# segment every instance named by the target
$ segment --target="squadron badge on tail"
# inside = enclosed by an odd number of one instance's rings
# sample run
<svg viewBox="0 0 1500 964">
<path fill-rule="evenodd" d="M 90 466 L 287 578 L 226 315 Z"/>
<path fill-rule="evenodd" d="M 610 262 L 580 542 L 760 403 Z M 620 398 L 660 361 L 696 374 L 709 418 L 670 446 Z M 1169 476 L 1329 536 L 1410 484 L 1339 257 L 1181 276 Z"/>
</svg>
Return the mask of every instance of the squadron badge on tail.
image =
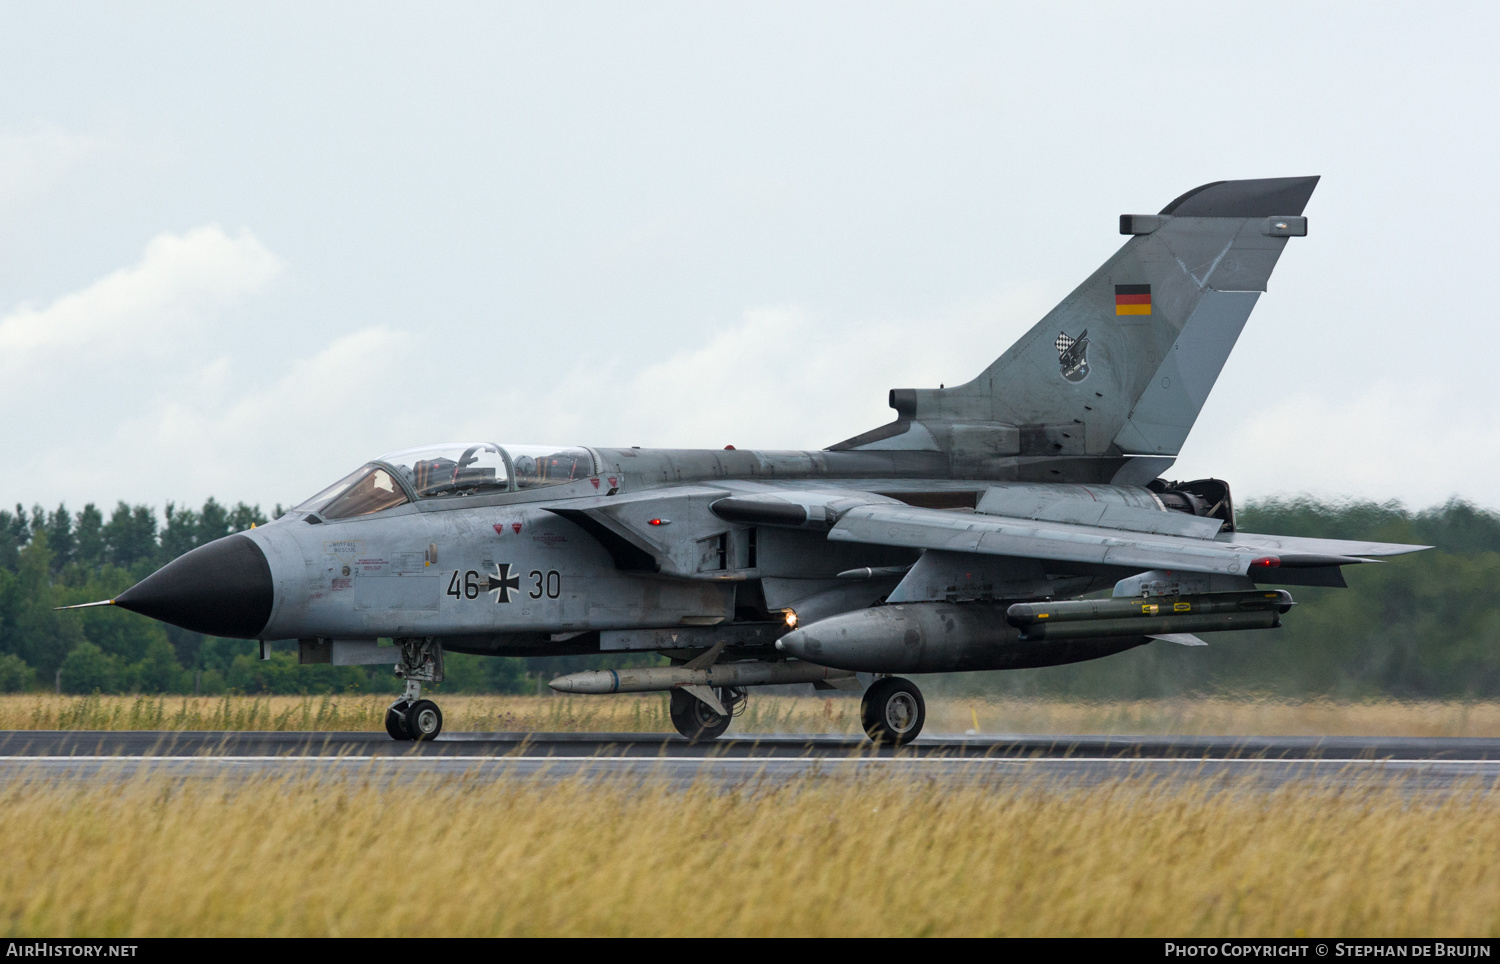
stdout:
<svg viewBox="0 0 1500 964">
<path fill-rule="evenodd" d="M 1054 344 L 1058 352 L 1061 374 L 1070 381 L 1079 382 L 1088 376 L 1090 370 L 1087 358 L 1088 334 L 1086 328 L 1076 339 L 1063 332 L 1059 332 Z"/>
</svg>

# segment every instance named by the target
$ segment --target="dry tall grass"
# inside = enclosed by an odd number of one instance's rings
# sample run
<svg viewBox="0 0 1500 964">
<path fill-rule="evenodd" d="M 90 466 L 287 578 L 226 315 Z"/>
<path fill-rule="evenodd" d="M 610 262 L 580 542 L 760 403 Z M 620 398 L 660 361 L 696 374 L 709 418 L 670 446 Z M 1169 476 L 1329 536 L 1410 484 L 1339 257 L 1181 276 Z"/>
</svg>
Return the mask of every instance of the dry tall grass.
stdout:
<svg viewBox="0 0 1500 964">
<path fill-rule="evenodd" d="M 12 936 L 331 935 L 771 935 L 1496 936 L 1500 924 L 1500 795 L 1479 792 L 1414 797 L 1389 788 L 1286 787 L 1272 791 L 1128 781 L 1091 789 L 1064 789 L 1023 779 L 996 786 L 951 786 L 889 773 L 848 780 L 815 780 L 729 791 L 702 784 L 685 790 L 649 780 L 425 780 L 397 787 L 385 781 L 304 777 L 214 781 L 143 776 L 118 784 L 14 778 L 0 787 L 0 929 Z"/>
<path fill-rule="evenodd" d="M 1076 702 L 1046 700 L 987 700 L 937 697 L 929 701 L 928 734 L 952 734 L 974 729 L 986 734 L 1017 733 L 1215 735 L 1500 736 L 1500 703 L 1451 701 L 1367 702 L 1211 698 L 1146 701 Z M 93 696 L 83 697 L 25 694 L 0 696 L 0 730 L 383 730 L 383 713 L 391 698 L 379 695 L 178 697 Z M 547 731 L 672 732 L 664 694 L 589 697 L 441 695 L 446 730 L 454 731 Z M 753 696 L 744 715 L 734 721 L 730 734 L 799 733 L 859 734 L 859 700 L 846 698 Z"/>
</svg>

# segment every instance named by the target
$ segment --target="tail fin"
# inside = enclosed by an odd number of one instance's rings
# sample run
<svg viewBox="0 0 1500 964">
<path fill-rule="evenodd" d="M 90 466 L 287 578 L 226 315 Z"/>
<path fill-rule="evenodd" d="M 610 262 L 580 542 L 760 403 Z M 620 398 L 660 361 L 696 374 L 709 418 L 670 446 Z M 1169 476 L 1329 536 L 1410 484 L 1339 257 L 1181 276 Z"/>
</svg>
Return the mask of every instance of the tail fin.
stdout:
<svg viewBox="0 0 1500 964">
<path fill-rule="evenodd" d="M 1123 247 L 976 379 L 950 389 L 892 390 L 890 402 L 899 414 L 895 423 L 835 445 L 833 449 L 941 449 L 962 462 L 1029 455 L 1113 456 L 1139 454 L 1174 455 L 1179 451 L 1289 238 L 1307 233 L 1303 210 L 1318 181 L 1316 176 L 1212 182 L 1180 196 L 1157 215 L 1121 215 L 1120 232 L 1132 236 Z"/>
</svg>

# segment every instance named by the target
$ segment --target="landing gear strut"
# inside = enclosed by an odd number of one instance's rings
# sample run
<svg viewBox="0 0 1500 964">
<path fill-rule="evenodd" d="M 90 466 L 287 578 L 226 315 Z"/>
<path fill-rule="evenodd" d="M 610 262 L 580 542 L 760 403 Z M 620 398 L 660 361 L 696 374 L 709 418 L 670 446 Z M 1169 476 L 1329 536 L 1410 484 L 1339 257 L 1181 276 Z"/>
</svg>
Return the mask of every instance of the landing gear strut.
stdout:
<svg viewBox="0 0 1500 964">
<path fill-rule="evenodd" d="M 442 730 L 442 713 L 434 702 L 421 698 L 421 682 L 440 683 L 444 677 L 442 646 L 430 637 L 420 638 L 403 638 L 395 640 L 401 651 L 401 662 L 395 668 L 396 676 L 405 680 L 405 689 L 401 697 L 386 710 L 384 723 L 388 734 L 395 740 L 433 740 Z"/>
<path fill-rule="evenodd" d="M 925 702 L 917 686 L 909 680 L 897 677 L 885 677 L 876 680 L 866 691 L 861 702 L 861 718 L 866 733 L 875 743 L 900 746 L 916 738 L 925 723 Z"/>
<path fill-rule="evenodd" d="M 701 699 L 682 689 L 670 689 L 670 714 L 672 722 L 679 733 L 691 742 L 707 742 L 718 738 L 727 730 L 733 717 L 742 711 L 748 699 L 744 687 L 720 687 L 714 690 L 714 694 L 728 713 L 722 715 Z"/>
</svg>

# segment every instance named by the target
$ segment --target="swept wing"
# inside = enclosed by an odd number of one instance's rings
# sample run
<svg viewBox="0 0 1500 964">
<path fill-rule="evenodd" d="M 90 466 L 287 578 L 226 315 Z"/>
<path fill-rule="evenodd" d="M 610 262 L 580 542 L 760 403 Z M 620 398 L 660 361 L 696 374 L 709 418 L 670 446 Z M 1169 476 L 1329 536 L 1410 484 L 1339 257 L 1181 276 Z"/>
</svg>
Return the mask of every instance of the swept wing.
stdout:
<svg viewBox="0 0 1500 964">
<path fill-rule="evenodd" d="M 848 510 L 828 532 L 829 540 L 1142 569 L 1165 569 L 1225 575 L 1249 574 L 1251 567 L 1319 568 L 1367 562 L 1366 556 L 1390 556 L 1426 548 L 1411 545 L 1224 533 L 1206 539 L 1160 531 L 1143 531 L 1148 516 L 1170 517 L 1169 513 L 1142 512 L 1138 523 L 1118 519 L 1112 526 L 947 511 L 909 506 L 867 505 Z"/>
</svg>

